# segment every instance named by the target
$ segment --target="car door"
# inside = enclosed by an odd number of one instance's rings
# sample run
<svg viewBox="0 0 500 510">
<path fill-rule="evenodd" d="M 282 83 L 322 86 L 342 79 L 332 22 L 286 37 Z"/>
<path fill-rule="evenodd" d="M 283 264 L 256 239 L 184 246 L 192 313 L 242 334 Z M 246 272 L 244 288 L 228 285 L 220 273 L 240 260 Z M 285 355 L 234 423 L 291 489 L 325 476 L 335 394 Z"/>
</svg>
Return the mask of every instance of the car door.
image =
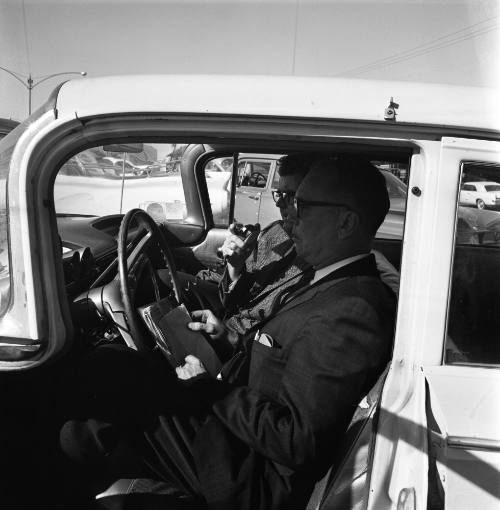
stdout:
<svg viewBox="0 0 500 510">
<path fill-rule="evenodd" d="M 382 396 L 373 455 L 367 509 L 402 508 L 488 509 L 498 508 L 500 456 L 500 361 L 498 335 L 500 328 L 500 246 L 493 230 L 486 235 L 462 236 L 460 230 L 459 204 L 461 184 L 480 169 L 487 178 L 500 171 L 500 142 L 452 138 L 443 138 L 441 143 L 420 141 L 419 153 L 412 156 L 401 271 L 397 325 L 393 358 Z M 492 230 L 500 223 L 477 221 Z"/>
<path fill-rule="evenodd" d="M 463 242 L 457 224 L 452 230 L 452 256 L 447 265 L 449 284 L 440 318 L 445 327 L 443 333 L 444 343 L 440 363 L 428 362 L 423 366 L 429 389 L 429 425 L 431 441 L 431 457 L 435 458 L 437 482 L 444 495 L 444 508 L 449 509 L 480 508 L 484 510 L 498 508 L 500 497 L 500 384 L 500 239 L 497 235 L 499 221 L 483 221 L 480 217 L 477 222 L 483 226 L 479 242 Z M 450 168 L 462 183 L 478 173 L 489 180 L 500 180 L 500 143 L 480 140 L 450 139 L 443 140 L 441 168 Z M 478 215 L 490 215 L 491 211 L 478 211 Z"/>
</svg>

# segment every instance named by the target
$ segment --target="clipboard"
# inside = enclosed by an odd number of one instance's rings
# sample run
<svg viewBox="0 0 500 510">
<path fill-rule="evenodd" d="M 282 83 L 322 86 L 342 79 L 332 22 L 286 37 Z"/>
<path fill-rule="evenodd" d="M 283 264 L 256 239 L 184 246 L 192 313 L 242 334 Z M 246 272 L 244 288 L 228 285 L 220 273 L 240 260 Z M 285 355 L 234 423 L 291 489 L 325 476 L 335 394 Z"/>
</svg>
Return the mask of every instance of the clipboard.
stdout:
<svg viewBox="0 0 500 510">
<path fill-rule="evenodd" d="M 200 332 L 190 330 L 186 325 L 193 320 L 183 304 L 173 308 L 168 299 L 164 299 L 146 307 L 141 310 L 144 321 L 156 340 L 159 347 L 173 368 L 184 364 L 185 357 L 190 354 L 200 359 L 208 373 L 215 378 L 219 374 L 222 364 L 214 349 L 204 335 Z"/>
</svg>

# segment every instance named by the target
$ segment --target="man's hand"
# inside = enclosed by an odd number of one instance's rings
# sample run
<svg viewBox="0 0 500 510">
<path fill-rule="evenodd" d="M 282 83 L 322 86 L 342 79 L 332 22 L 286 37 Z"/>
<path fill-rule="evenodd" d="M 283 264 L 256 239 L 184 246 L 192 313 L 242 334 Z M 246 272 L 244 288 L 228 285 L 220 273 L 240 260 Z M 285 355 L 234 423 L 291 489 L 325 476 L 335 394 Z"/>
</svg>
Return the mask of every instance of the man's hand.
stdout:
<svg viewBox="0 0 500 510">
<path fill-rule="evenodd" d="M 205 368 L 199 359 L 192 355 L 188 355 L 185 359 L 185 364 L 181 366 L 176 367 L 176 371 L 178 379 L 187 380 L 207 372 Z"/>
<path fill-rule="evenodd" d="M 196 310 L 190 313 L 194 321 L 188 323 L 188 328 L 194 331 L 203 331 L 209 335 L 214 340 L 224 339 L 227 335 L 227 330 L 223 322 L 214 315 L 212 311 L 207 309 L 205 310 Z"/>
<path fill-rule="evenodd" d="M 237 280 L 241 273 L 246 260 L 251 254 L 255 248 L 257 241 L 257 235 L 251 235 L 244 239 L 236 235 L 237 224 L 234 223 L 229 226 L 229 233 L 221 248 L 221 251 L 227 262 L 228 273 L 231 280 L 233 281 Z"/>
</svg>

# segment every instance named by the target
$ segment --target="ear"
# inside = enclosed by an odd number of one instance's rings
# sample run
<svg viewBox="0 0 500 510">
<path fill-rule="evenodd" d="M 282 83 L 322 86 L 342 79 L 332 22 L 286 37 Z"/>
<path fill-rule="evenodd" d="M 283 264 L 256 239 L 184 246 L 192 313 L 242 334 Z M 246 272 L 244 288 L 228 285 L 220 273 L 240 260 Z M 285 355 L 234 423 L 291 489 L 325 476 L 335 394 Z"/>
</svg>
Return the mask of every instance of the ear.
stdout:
<svg viewBox="0 0 500 510">
<path fill-rule="evenodd" d="M 355 211 L 349 210 L 345 210 L 339 214 L 338 221 L 337 237 L 341 240 L 346 239 L 352 236 L 357 230 L 359 226 L 360 222 L 359 216 Z"/>
</svg>

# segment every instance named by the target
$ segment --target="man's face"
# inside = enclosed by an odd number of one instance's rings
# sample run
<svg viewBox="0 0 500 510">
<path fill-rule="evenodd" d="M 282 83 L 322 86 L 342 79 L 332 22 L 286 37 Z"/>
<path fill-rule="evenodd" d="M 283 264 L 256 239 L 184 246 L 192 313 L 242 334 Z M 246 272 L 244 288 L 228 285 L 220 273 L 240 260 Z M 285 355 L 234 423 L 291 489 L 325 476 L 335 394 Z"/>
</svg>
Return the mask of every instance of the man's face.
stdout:
<svg viewBox="0 0 500 510">
<path fill-rule="evenodd" d="M 283 198 L 278 199 L 276 203 L 277 207 L 279 207 L 283 222 L 283 229 L 290 235 L 294 222 L 295 210 L 293 204 L 293 198 L 303 178 L 303 176 L 299 174 L 294 175 L 290 175 L 280 176 L 277 191 L 284 194 Z"/>
<path fill-rule="evenodd" d="M 342 196 L 338 196 L 322 186 L 319 179 L 314 180 L 314 175 L 310 173 L 302 182 L 297 191 L 296 197 L 299 202 L 298 211 L 293 206 L 293 222 L 292 237 L 298 255 L 316 268 L 320 268 L 333 262 L 339 246 L 339 234 L 345 215 L 349 213 L 349 208 L 343 205 L 345 201 Z M 308 202 L 319 202 L 323 205 L 313 205 Z"/>
</svg>

